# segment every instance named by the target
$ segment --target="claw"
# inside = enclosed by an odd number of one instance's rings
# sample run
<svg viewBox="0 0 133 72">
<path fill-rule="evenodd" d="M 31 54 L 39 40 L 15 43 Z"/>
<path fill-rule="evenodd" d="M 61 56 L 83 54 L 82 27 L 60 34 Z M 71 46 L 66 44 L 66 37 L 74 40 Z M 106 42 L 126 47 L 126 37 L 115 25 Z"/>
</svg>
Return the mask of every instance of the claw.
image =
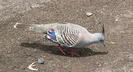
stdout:
<svg viewBox="0 0 133 72">
<path fill-rule="evenodd" d="M 76 56 L 80 56 L 75 49 L 76 48 L 67 48 L 69 49 L 65 51 L 73 57 Z M 64 50 L 62 46 L 58 44 L 58 46 L 56 46 L 61 52 L 63 55 L 67 55 L 66 54 L 64 51 Z"/>
<path fill-rule="evenodd" d="M 66 53 L 64 51 L 62 46 L 58 45 L 59 46 L 55 46 L 63 53 L 61 54 L 66 55 Z"/>
</svg>

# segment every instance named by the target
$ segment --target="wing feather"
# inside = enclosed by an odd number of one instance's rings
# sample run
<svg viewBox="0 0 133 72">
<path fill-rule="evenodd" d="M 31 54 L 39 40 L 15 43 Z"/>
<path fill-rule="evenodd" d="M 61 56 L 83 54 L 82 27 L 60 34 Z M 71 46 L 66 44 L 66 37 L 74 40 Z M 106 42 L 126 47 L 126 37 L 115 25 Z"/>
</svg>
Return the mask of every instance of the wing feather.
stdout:
<svg viewBox="0 0 133 72">
<path fill-rule="evenodd" d="M 58 41 L 59 42 L 59 44 L 66 46 L 71 47 L 75 46 L 79 41 L 80 37 L 79 39 L 79 35 L 80 31 L 79 33 L 76 29 L 70 29 L 72 28 L 67 25 L 61 25 L 57 27 L 58 32 L 61 36 L 59 37 L 62 37 L 63 41 L 64 42 Z M 58 39 L 58 38 L 57 36 L 57 41 Z"/>
<path fill-rule="evenodd" d="M 80 41 L 81 40 L 80 36 L 83 32 L 84 33 L 88 32 L 87 29 L 84 28 L 84 27 L 74 24 L 68 23 L 62 24 L 58 24 L 58 23 L 52 26 L 55 26 L 50 28 L 53 28 L 57 34 L 56 37 L 56 41 L 57 39 L 56 43 L 63 45 L 63 46 L 72 47 L 76 46 Z"/>
</svg>

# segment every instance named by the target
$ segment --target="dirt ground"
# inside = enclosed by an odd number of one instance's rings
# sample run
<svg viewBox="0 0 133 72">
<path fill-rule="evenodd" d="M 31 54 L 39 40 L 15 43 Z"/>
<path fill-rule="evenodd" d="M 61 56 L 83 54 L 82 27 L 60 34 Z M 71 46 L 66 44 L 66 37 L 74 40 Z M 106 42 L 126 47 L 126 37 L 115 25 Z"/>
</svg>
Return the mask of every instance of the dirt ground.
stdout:
<svg viewBox="0 0 133 72">
<path fill-rule="evenodd" d="M 0 0 L 0 72 L 133 72 L 133 0 Z M 54 22 L 68 22 L 81 25 L 85 27 L 91 32 L 101 32 L 101 27 L 104 23 L 105 28 L 106 38 L 105 44 L 106 42 L 106 47 L 101 46 L 103 45 L 97 44 L 88 46 L 88 48 L 78 49 L 78 53 L 82 56 L 78 57 L 63 56 L 58 49 L 53 46 L 49 46 L 47 45 L 47 41 L 44 41 L 41 34 L 26 31 L 22 29 L 16 29 L 12 26 L 17 23 L 32 24 L 36 23 L 37 24 L 41 24 L 52 23 Z M 36 62 L 39 57 L 40 59 L 40 57 L 44 58 L 45 62 L 44 64 L 40 64 L 36 63 L 34 64 L 34 68 L 38 68 L 38 71 L 33 71 L 27 68 L 31 63 Z M 89 12 L 93 13 L 93 15 L 88 17 L 85 13 Z"/>
</svg>

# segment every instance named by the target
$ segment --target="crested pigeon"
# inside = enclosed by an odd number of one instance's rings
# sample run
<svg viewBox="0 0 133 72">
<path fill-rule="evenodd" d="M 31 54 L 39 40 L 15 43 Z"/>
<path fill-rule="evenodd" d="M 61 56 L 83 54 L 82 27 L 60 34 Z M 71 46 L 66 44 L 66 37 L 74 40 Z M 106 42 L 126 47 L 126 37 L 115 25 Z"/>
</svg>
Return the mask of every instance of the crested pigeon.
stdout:
<svg viewBox="0 0 133 72">
<path fill-rule="evenodd" d="M 104 41 L 104 26 L 103 28 L 103 32 L 99 33 L 91 33 L 85 28 L 79 25 L 70 23 L 52 23 L 50 24 L 32 24 L 28 27 L 29 29 L 29 30 L 45 34 L 46 35 L 45 37 L 51 41 L 58 44 L 57 48 L 59 48 L 61 52 L 65 55 L 66 54 L 63 49 L 63 47 L 67 47 L 68 49 L 72 49 L 70 53 L 71 53 L 73 57 L 74 53 L 75 55 L 77 54 L 72 51 L 74 51 L 73 48 L 74 46 L 74 50 L 76 48 L 86 47 L 85 46 L 95 43 L 101 43 L 99 42 L 103 43 Z"/>
</svg>

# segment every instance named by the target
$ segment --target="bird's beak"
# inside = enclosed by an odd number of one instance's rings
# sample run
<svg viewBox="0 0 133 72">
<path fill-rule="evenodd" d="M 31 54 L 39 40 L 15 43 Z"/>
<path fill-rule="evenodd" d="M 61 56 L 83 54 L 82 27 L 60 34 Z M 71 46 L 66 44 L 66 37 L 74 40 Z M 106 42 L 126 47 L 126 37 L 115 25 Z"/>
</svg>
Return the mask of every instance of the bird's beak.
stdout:
<svg viewBox="0 0 133 72">
<path fill-rule="evenodd" d="M 104 42 L 102 43 L 104 47 L 106 46 Z"/>
<path fill-rule="evenodd" d="M 104 40 L 100 41 L 101 44 L 105 47 L 106 46 Z"/>
</svg>

